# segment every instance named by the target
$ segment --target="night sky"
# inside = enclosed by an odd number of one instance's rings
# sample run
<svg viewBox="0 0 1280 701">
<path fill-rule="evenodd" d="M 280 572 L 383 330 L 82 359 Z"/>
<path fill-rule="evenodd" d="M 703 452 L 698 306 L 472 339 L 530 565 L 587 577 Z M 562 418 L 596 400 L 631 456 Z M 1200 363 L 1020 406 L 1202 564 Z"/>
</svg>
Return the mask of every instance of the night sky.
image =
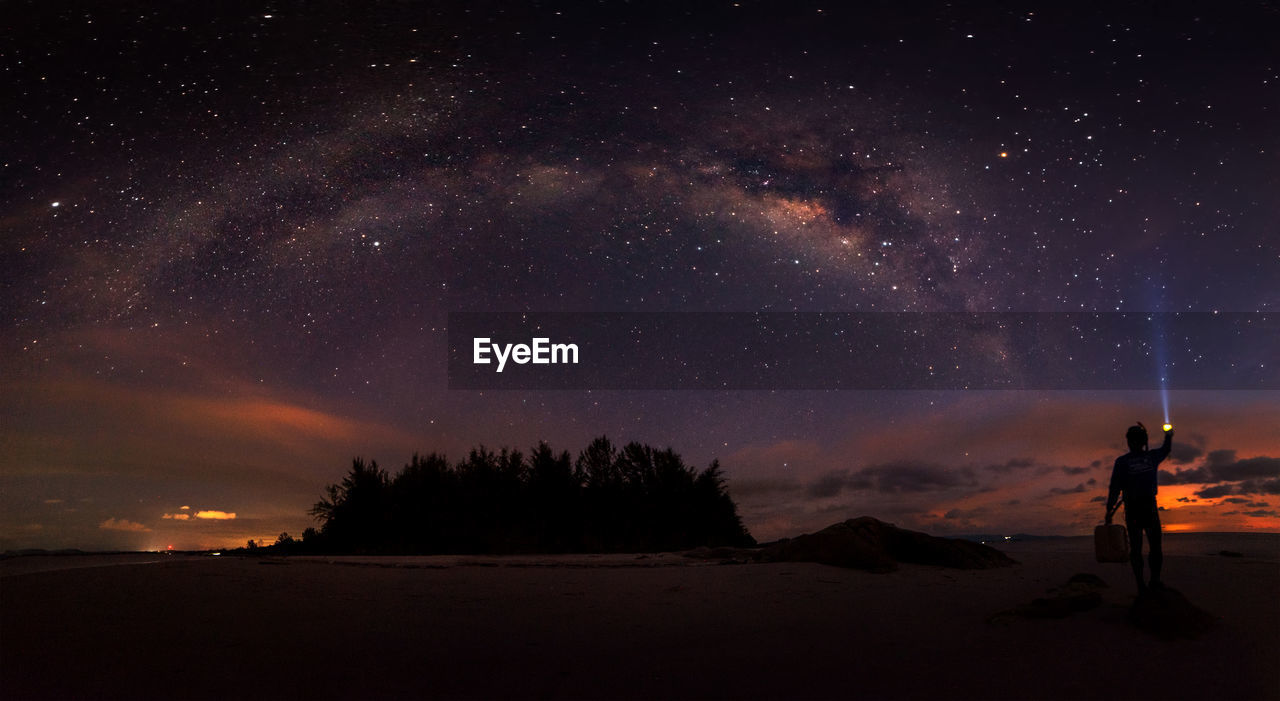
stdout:
<svg viewBox="0 0 1280 701">
<path fill-rule="evenodd" d="M 460 457 L 472 446 L 528 448 L 540 439 L 576 454 L 595 435 L 672 447 L 699 466 L 719 458 L 749 530 L 764 541 L 865 514 L 935 533 L 1084 533 L 1101 517 L 1110 467 L 1135 419 L 1155 429 L 1163 417 L 1158 391 L 449 391 L 445 324 L 449 311 L 1280 312 L 1280 12 L 1270 3 L 828 3 L 690 3 L 97 3 L 11 2 L 0 40 L 4 101 L 0 180 L 0 548 L 218 548 L 314 525 L 306 511 L 359 454 L 395 471 L 416 451 Z M 1169 398 L 1177 435 L 1161 496 L 1166 530 L 1280 530 L 1280 399 L 1275 390 L 1172 391 Z"/>
</svg>

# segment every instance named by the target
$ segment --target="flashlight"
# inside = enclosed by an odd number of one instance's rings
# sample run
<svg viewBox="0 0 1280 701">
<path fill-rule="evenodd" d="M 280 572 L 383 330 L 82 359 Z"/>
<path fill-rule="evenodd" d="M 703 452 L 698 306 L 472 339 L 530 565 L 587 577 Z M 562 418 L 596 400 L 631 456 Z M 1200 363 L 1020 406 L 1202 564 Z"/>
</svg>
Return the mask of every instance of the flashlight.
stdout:
<svg viewBox="0 0 1280 701">
<path fill-rule="evenodd" d="M 1166 423 L 1162 425 L 1165 432 L 1171 431 L 1173 427 L 1171 423 Z"/>
</svg>

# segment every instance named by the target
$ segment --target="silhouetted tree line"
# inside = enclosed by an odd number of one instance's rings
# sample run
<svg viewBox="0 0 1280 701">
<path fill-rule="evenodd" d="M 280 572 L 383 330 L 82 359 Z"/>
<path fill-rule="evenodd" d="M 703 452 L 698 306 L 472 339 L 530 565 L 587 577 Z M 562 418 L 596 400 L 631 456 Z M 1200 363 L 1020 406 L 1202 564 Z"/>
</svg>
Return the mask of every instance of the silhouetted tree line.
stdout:
<svg viewBox="0 0 1280 701">
<path fill-rule="evenodd" d="M 441 454 L 417 455 L 393 477 L 373 463 L 356 458 L 342 482 L 328 486 L 325 497 L 310 510 L 322 525 L 318 532 L 309 528 L 301 541 L 287 540 L 289 551 L 419 554 L 545 552 L 629 552 L 679 550 L 705 545 L 754 545 L 726 489 L 718 460 L 702 471 L 687 466 L 677 453 L 632 442 L 619 450 L 605 437 L 597 438 L 573 460 L 568 452 L 555 453 L 546 443 L 539 443 L 527 456 L 519 451 L 473 449 L 465 460 L 452 464 Z"/>
</svg>

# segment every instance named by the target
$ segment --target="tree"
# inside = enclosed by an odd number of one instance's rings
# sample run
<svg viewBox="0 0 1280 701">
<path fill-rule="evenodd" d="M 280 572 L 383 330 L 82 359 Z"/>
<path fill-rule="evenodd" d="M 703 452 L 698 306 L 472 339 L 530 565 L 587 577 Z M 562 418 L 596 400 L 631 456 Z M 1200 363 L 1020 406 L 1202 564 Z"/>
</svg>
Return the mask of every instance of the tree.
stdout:
<svg viewBox="0 0 1280 701">
<path fill-rule="evenodd" d="M 382 544 L 388 519 L 388 501 L 387 476 L 377 465 L 376 461 L 366 463 L 358 457 L 353 460 L 352 467 L 341 483 L 329 486 L 326 491 L 326 497 L 315 504 L 311 511 L 312 515 L 323 522 L 321 533 L 334 545 L 340 548 L 364 551 L 377 550 Z"/>
<path fill-rule="evenodd" d="M 310 512 L 321 522 L 321 530 L 307 529 L 302 540 L 308 551 L 404 553 L 642 551 L 683 549 L 703 545 L 753 545 L 726 488 L 718 461 L 701 472 L 686 465 L 672 448 L 660 450 L 633 441 L 619 451 L 605 436 L 593 440 L 573 461 L 567 451 L 557 453 L 543 441 L 527 453 L 505 448 L 496 453 L 479 446 L 454 465 L 442 454 L 417 455 L 394 477 L 357 457 L 341 483 L 330 485 Z M 276 545 L 286 547 L 296 542 L 283 533 Z"/>
</svg>

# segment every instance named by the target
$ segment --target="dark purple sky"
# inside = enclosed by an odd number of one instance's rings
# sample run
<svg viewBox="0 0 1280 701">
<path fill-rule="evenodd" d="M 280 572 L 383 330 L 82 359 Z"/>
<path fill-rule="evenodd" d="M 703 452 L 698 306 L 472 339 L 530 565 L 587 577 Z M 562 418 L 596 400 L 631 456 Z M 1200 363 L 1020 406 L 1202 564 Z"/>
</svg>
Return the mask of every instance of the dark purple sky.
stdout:
<svg viewBox="0 0 1280 701">
<path fill-rule="evenodd" d="M 17 3 L 1 35 L 5 86 L 0 202 L 4 342 L 0 347 L 0 548 L 218 546 L 307 527 L 306 510 L 358 453 L 395 469 L 416 450 L 460 454 L 474 444 L 527 446 L 540 439 L 576 452 L 595 434 L 672 446 L 699 465 L 719 457 L 750 529 L 763 541 L 863 513 L 938 532 L 1081 532 L 1097 518 L 1109 467 L 1128 423 L 1161 421 L 1156 392 L 448 392 L 444 325 L 448 311 L 1229 311 L 1274 314 L 1280 299 L 1280 53 L 1280 15 L 1270 3 L 1025 5 L 760 2 L 598 4 L 426 3 Z M 1172 392 L 1182 449 L 1162 498 L 1173 528 L 1280 529 L 1280 401 L 1269 391 Z"/>
</svg>

